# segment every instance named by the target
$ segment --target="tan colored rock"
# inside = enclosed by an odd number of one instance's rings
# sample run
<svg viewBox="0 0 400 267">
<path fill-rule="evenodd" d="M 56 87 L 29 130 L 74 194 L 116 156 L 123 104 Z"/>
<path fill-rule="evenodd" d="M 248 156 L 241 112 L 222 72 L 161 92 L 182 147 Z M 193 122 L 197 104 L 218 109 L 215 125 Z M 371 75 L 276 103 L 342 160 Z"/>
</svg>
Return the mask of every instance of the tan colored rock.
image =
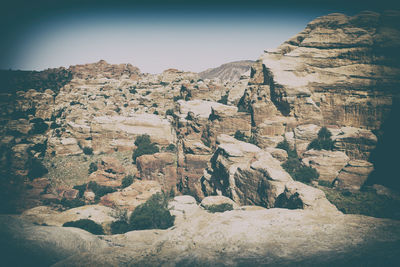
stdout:
<svg viewBox="0 0 400 267">
<path fill-rule="evenodd" d="M 337 135 L 332 136 L 332 139 L 335 140 L 335 149 L 343 151 L 352 159 L 368 160 L 370 154 L 375 148 L 377 144 L 377 137 L 369 130 L 351 127 L 342 127 Z"/>
<path fill-rule="evenodd" d="M 116 158 L 110 157 L 102 157 L 100 163 L 99 162 L 98 167 L 100 170 L 104 170 L 106 172 L 116 174 L 123 174 L 125 171 L 124 167 L 122 165 Z"/>
<path fill-rule="evenodd" d="M 94 202 L 95 200 L 95 193 L 91 191 L 85 191 L 83 196 L 86 201 L 90 203 L 90 202 Z"/>
<path fill-rule="evenodd" d="M 105 186 L 113 187 L 117 187 L 121 186 L 122 181 L 123 177 L 122 175 L 119 175 L 104 171 L 105 170 L 99 170 L 90 174 L 89 179 L 91 181 L 93 181 L 100 185 Z"/>
<path fill-rule="evenodd" d="M 169 202 L 168 207 L 170 211 L 171 215 L 175 216 L 174 226 L 175 225 L 179 225 L 185 223 L 189 223 L 190 218 L 200 210 L 201 210 L 200 206 L 198 206 L 196 201 L 192 196 L 184 195 L 182 196 L 176 196 L 173 200 Z"/>
<path fill-rule="evenodd" d="M 75 138 L 69 137 L 71 138 L 62 138 L 60 139 L 55 137 L 51 137 L 48 141 L 48 145 L 47 152 L 50 153 L 53 151 L 58 155 L 78 155 L 83 153 L 79 146 L 78 147 L 78 142 Z"/>
<path fill-rule="evenodd" d="M 65 190 L 63 193 L 63 198 L 70 200 L 72 200 L 78 198 L 79 195 L 79 191 L 75 189 L 68 189 L 70 190 Z"/>
<path fill-rule="evenodd" d="M 65 223 L 71 221 L 76 221 L 82 219 L 89 219 L 99 224 L 108 224 L 117 219 L 110 216 L 114 212 L 111 208 L 99 205 L 90 205 L 86 206 L 83 206 L 67 210 L 63 212 L 54 211 L 49 207 L 41 206 L 33 208 L 24 212 L 21 217 L 34 223 L 40 224 L 44 224 L 54 226 L 61 226 Z"/>
<path fill-rule="evenodd" d="M 122 184 L 122 180 L 125 176 L 125 169 L 122 165 L 116 158 L 110 157 L 102 157 L 98 165 L 98 170 L 90 174 L 89 179 L 90 181 L 94 181 L 100 185 L 114 187 L 118 187 Z"/>
<path fill-rule="evenodd" d="M 209 207 L 216 206 L 226 204 L 231 204 L 234 209 L 238 208 L 238 205 L 231 199 L 227 197 L 223 196 L 207 196 L 209 197 L 205 197 L 201 202 L 201 206 L 206 209 L 211 208 Z"/>
<path fill-rule="evenodd" d="M 275 159 L 267 152 L 262 150 L 254 145 L 237 140 L 231 136 L 221 135 L 217 139 L 219 146 L 211 160 L 211 168 L 203 175 L 202 184 L 206 194 L 211 195 L 220 194 L 230 198 L 240 205 L 259 205 L 267 207 L 273 207 L 275 200 L 284 190 L 284 182 L 293 180 L 282 168 L 279 161 Z"/>
<path fill-rule="evenodd" d="M 120 191 L 105 195 L 101 198 L 100 203 L 103 205 L 114 208 L 125 209 L 132 211 L 138 206 L 143 203 L 147 200 L 154 194 L 161 192 L 162 186 L 156 181 L 146 181 L 136 180 L 133 184 L 125 188 Z"/>
<path fill-rule="evenodd" d="M 275 207 L 285 207 L 291 209 L 309 209 L 317 211 L 322 213 L 331 212 L 338 212 L 335 206 L 327 200 L 323 191 L 319 189 L 312 187 L 296 181 L 292 181 L 285 184 L 285 189 L 283 193 L 279 195 L 275 203 Z"/>
<path fill-rule="evenodd" d="M 139 173 L 141 180 L 153 180 L 158 182 L 162 187 L 164 191 L 169 192 L 171 189 L 175 191 L 178 183 L 177 174 L 176 155 L 172 153 L 167 153 L 156 153 L 152 155 L 142 155 L 136 159 L 136 163 Z"/>
<path fill-rule="evenodd" d="M 346 166 L 342 169 L 337 177 L 334 181 L 334 185 L 340 189 L 355 190 L 359 190 L 364 183 L 367 179 L 369 175 L 373 170 L 373 164 L 369 162 L 361 160 L 350 160 Z"/>
<path fill-rule="evenodd" d="M 270 153 L 273 157 L 281 162 L 285 162 L 287 160 L 288 156 L 287 152 L 285 150 L 277 148 L 271 147 L 267 147 L 265 150 Z"/>
<path fill-rule="evenodd" d="M 389 113 L 393 98 L 397 96 L 394 89 L 399 85 L 398 74 L 399 76 L 398 60 L 392 57 L 391 49 L 398 49 L 400 42 L 400 32 L 393 24 L 385 21 L 398 21 L 399 14 L 386 12 L 379 14 L 368 12 L 363 12 L 352 17 L 341 14 L 332 14 L 318 18 L 309 23 L 303 31 L 284 43 L 276 49 L 266 51 L 257 62 L 253 65 L 249 84 L 247 89 L 248 99 L 254 113 L 254 118 L 262 118 L 262 114 L 274 114 L 272 105 L 282 115 L 296 118 L 298 124 L 331 125 L 348 126 L 372 129 L 378 129 Z M 383 47 L 378 53 L 372 47 Z M 263 121 L 255 119 L 256 127 Z M 372 59 L 379 56 L 379 62 Z M 274 103 L 267 108 L 269 102 Z"/>
<path fill-rule="evenodd" d="M 223 107 L 226 106 L 220 103 L 208 101 L 196 100 L 189 101 L 179 100 L 178 102 L 180 114 L 181 114 L 181 117 L 185 118 L 189 112 L 193 112 L 193 114 L 201 119 L 208 119 L 211 113 L 212 109 L 212 108 Z M 227 106 L 226 107 L 234 109 L 236 108 Z"/>
<path fill-rule="evenodd" d="M 356 262 L 362 264 L 380 263 L 383 259 L 391 264 L 396 264 L 398 248 L 390 249 L 399 239 L 399 221 L 383 219 L 357 215 L 346 215 L 336 212 L 329 212 L 323 213 L 310 210 L 268 209 L 248 210 L 237 210 L 221 213 L 210 213 L 202 209 L 198 209 L 192 214 L 188 215 L 188 222 L 182 223 L 167 231 L 156 230 L 136 231 L 125 234 L 107 237 L 115 246 L 96 253 L 83 253 L 66 259 L 56 264 L 57 267 L 78 265 L 101 265 L 120 266 L 132 264 L 137 265 L 157 265 L 161 264 L 176 266 L 184 265 L 197 266 L 215 265 L 220 266 L 228 265 L 233 266 L 241 264 L 276 266 L 282 264 L 282 260 L 289 265 L 308 264 L 341 266 L 349 262 Z M 371 255 L 371 249 L 375 252 Z"/>
<path fill-rule="evenodd" d="M 350 159 L 346 154 L 340 151 L 315 150 L 311 149 L 303 153 L 303 157 L 302 162 L 306 165 L 311 167 L 317 170 L 320 175 L 318 180 L 323 180 L 332 183 L 334 179 L 338 176 L 339 172 L 346 166 Z"/>
</svg>

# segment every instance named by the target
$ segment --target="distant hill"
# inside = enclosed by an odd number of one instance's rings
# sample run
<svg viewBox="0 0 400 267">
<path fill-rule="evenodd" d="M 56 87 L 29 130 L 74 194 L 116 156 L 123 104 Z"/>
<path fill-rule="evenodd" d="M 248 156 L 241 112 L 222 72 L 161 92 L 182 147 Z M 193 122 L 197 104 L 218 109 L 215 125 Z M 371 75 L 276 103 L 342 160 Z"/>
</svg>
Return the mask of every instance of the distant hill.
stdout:
<svg viewBox="0 0 400 267">
<path fill-rule="evenodd" d="M 244 60 L 242 61 L 237 61 L 224 64 L 216 68 L 210 68 L 206 70 L 199 73 L 200 78 L 205 79 L 213 79 L 218 78 L 225 81 L 226 80 L 234 81 L 239 80 L 239 79 L 241 75 L 249 70 L 251 66 L 255 61 L 248 60 Z"/>
</svg>

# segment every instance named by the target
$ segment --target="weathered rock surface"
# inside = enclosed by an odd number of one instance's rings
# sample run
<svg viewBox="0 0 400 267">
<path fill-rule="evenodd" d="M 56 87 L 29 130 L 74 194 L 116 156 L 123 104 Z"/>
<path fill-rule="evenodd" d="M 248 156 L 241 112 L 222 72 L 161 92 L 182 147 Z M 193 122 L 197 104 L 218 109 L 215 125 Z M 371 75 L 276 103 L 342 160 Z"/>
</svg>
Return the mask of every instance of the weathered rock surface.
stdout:
<svg viewBox="0 0 400 267">
<path fill-rule="evenodd" d="M 399 12 L 385 12 L 381 14 L 370 12 L 363 12 L 355 16 L 351 17 L 340 14 L 332 14 L 318 18 L 309 23 L 303 31 L 287 41 L 275 50 L 267 52 L 261 57 L 259 65 L 253 65 L 252 78 L 253 84 L 269 87 L 271 91 L 270 98 L 280 112 L 284 115 L 293 116 L 302 124 L 308 123 L 373 128 L 378 128 L 390 110 L 393 97 L 397 95 L 394 89 L 398 87 L 398 61 L 391 51 L 396 51 L 400 44 L 400 32 L 396 26 L 395 21 L 399 21 Z M 254 105 L 264 100 L 258 100 Z"/>
<path fill-rule="evenodd" d="M 319 190 L 297 182 L 293 182 L 292 178 L 281 166 L 281 162 L 276 159 L 268 152 L 254 145 L 237 140 L 231 136 L 221 135 L 217 139 L 219 145 L 211 160 L 211 168 L 206 172 L 202 178 L 203 189 L 206 195 L 222 195 L 230 198 L 240 205 L 257 205 L 269 208 L 275 207 L 312 209 L 330 211 L 336 212 L 336 208 L 325 199 L 325 194 Z M 346 155 L 341 152 L 337 152 L 344 156 Z"/>
<path fill-rule="evenodd" d="M 98 170 L 90 174 L 89 179 L 93 181 L 102 186 L 117 187 L 121 186 L 122 180 L 125 175 L 125 170 L 121 163 L 116 159 L 112 157 L 102 157 L 98 165 Z"/>
<path fill-rule="evenodd" d="M 114 243 L 121 246 L 103 249 L 100 253 L 81 253 L 59 262 L 54 266 L 118 265 L 116 266 L 131 265 L 207 266 L 269 265 L 300 266 L 298 265 L 317 266 L 326 265 L 341 266 L 351 264 L 367 264 L 378 265 L 382 262 L 393 264 L 397 263 L 400 240 L 400 226 L 398 221 L 387 220 L 355 215 L 342 215 L 338 213 L 329 214 L 312 211 L 277 209 L 237 210 L 220 213 L 209 213 L 202 209 L 192 209 L 194 203 L 190 202 L 186 204 L 182 203 L 174 207 L 186 215 L 187 223 L 181 223 L 169 230 L 151 230 L 130 232 L 124 235 L 118 235 L 108 238 Z M 184 213 L 185 207 L 196 212 L 190 213 Z"/>
<path fill-rule="evenodd" d="M 156 181 L 143 180 L 145 181 L 135 180 L 130 186 L 125 188 L 120 191 L 108 194 L 102 197 L 100 201 L 101 204 L 112 208 L 126 209 L 132 211 L 139 205 L 145 202 L 154 194 L 161 191 L 161 185 Z"/>
<path fill-rule="evenodd" d="M 87 205 L 89 206 L 84 206 L 70 209 L 63 212 L 59 212 L 55 211 L 50 208 L 45 206 L 41 206 L 33 208 L 29 210 L 24 211 L 21 216 L 24 219 L 36 224 L 40 225 L 61 226 L 65 223 L 71 221 L 76 221 L 82 219 L 89 219 L 99 224 L 108 224 L 116 220 L 113 216 L 114 211 L 110 208 L 105 206 L 99 205 Z"/>
<path fill-rule="evenodd" d="M 107 243 L 101 240 L 97 237 L 83 230 L 75 228 L 66 228 L 50 226 L 37 226 L 20 219 L 5 215 L 0 215 L 0 243 L 2 259 L 2 265 L 7 266 L 49 266 L 72 255 L 91 251 L 97 253 L 100 249 L 108 247 Z"/>
<path fill-rule="evenodd" d="M 303 153 L 303 157 L 302 162 L 307 166 L 312 167 L 317 170 L 320 175 L 318 180 L 323 180 L 332 183 L 334 179 L 338 176 L 339 172 L 346 166 L 349 161 L 349 157 L 346 156 L 346 154 L 340 151 L 315 150 L 311 149 Z"/>
<path fill-rule="evenodd" d="M 238 208 L 238 206 L 234 201 L 227 197 L 223 196 L 207 196 L 209 197 L 205 197 L 201 202 L 201 206 L 206 209 L 217 205 L 228 204 L 232 205 L 233 208 Z"/>
<path fill-rule="evenodd" d="M 350 160 L 346 166 L 342 169 L 337 177 L 334 181 L 334 185 L 340 189 L 355 190 L 359 190 L 367 179 L 369 174 L 373 171 L 373 164 L 367 161 L 359 160 Z"/>
<path fill-rule="evenodd" d="M 337 135 L 333 135 L 332 139 L 335 140 L 335 149 L 343 151 L 352 159 L 368 160 L 371 152 L 374 150 L 377 144 L 377 137 L 370 131 L 365 129 L 361 129 L 352 127 L 342 127 Z"/>
<path fill-rule="evenodd" d="M 175 193 L 178 182 L 177 173 L 177 168 L 176 155 L 172 153 L 156 153 L 152 155 L 142 155 L 136 159 L 136 164 L 139 171 L 140 178 L 143 180 L 153 180 L 158 182 L 162 187 L 165 192 L 170 192 L 172 189 Z"/>
</svg>

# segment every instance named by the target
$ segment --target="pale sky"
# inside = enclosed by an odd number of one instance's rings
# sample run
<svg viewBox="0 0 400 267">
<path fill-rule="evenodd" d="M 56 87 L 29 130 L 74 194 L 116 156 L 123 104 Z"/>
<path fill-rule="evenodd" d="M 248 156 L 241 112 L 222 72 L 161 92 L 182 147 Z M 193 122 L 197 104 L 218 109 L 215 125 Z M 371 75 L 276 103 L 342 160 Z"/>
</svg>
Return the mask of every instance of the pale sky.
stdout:
<svg viewBox="0 0 400 267">
<path fill-rule="evenodd" d="M 41 6 L 27 1 L 22 10 L 17 5 L 13 8 L 22 14 L 15 14 L 4 10 L 0 31 L 5 40 L 0 45 L 1 56 L 0 69 L 42 70 L 48 68 L 96 62 L 103 59 L 110 63 L 129 63 L 140 68 L 141 72 L 159 73 L 168 68 L 176 68 L 181 70 L 197 72 L 229 62 L 240 60 L 256 60 L 266 50 L 275 48 L 291 37 L 304 29 L 309 22 L 317 17 L 342 10 L 315 8 L 310 7 L 293 9 L 277 7 L 269 7 L 266 3 L 261 6 L 239 5 L 234 8 L 225 5 L 217 6 L 182 6 L 178 3 L 172 6 L 159 4 L 156 9 L 150 5 L 139 6 L 131 5 L 127 8 L 121 0 L 120 5 L 92 7 L 94 2 L 83 2 L 89 5 L 81 9 L 79 1 L 70 0 L 72 6 L 61 6 L 50 0 Z"/>
</svg>

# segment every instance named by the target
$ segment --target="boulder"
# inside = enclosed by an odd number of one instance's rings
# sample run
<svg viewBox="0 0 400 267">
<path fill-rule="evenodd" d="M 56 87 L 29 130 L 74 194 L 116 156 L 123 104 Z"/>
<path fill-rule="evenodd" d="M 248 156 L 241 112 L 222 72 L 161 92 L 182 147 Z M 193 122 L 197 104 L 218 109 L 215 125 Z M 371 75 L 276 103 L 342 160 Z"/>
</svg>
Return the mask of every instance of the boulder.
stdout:
<svg viewBox="0 0 400 267">
<path fill-rule="evenodd" d="M 340 151 L 336 151 L 318 150 L 311 149 L 303 153 L 303 157 L 302 162 L 307 166 L 309 166 L 317 170 L 319 174 L 319 180 L 323 180 L 332 183 L 334 179 L 338 176 L 339 172 L 346 166 L 349 161 L 349 157 L 344 153 Z"/>
<path fill-rule="evenodd" d="M 270 153 L 273 157 L 281 162 L 285 162 L 288 158 L 288 155 L 286 151 L 282 149 L 270 147 L 269 147 L 265 149 L 265 150 Z"/>
<path fill-rule="evenodd" d="M 226 204 L 231 204 L 234 209 L 238 208 L 238 205 L 231 199 L 227 197 L 223 196 L 207 196 L 209 197 L 205 197 L 201 202 L 201 206 L 206 209 L 211 208 L 209 207 L 216 206 Z"/>
<path fill-rule="evenodd" d="M 275 208 L 284 207 L 291 209 L 309 209 L 317 211 L 321 213 L 334 212 L 338 212 L 335 206 L 328 201 L 323 191 L 319 189 L 312 187 L 296 181 L 292 181 L 285 184 L 285 188 L 284 192 L 280 195 L 278 197 L 275 204 Z"/>
<path fill-rule="evenodd" d="M 201 209 L 197 204 L 197 203 L 194 197 L 186 195 L 182 195 L 184 196 L 176 196 L 173 200 L 169 202 L 168 206 L 169 212 L 170 210 L 171 215 L 175 216 L 174 226 L 175 225 L 179 225 L 183 223 L 191 223 L 187 221 Z"/>
<path fill-rule="evenodd" d="M 352 127 L 342 127 L 337 135 L 332 136 L 332 138 L 335 142 L 335 149 L 338 150 L 343 151 L 352 159 L 364 160 L 368 160 L 370 155 L 371 151 L 374 150 L 377 144 L 377 137 L 369 130 Z"/>
<path fill-rule="evenodd" d="M 136 159 L 136 163 L 139 173 L 141 180 L 153 180 L 158 182 L 162 187 L 164 191 L 168 192 L 175 189 L 178 182 L 177 175 L 176 159 L 176 155 L 172 153 L 167 153 L 156 153 L 152 155 L 142 155 Z"/>
<path fill-rule="evenodd" d="M 334 181 L 334 185 L 340 189 L 353 190 L 359 190 L 363 185 L 367 179 L 369 175 L 373 170 L 373 164 L 367 161 L 359 160 L 350 160 L 346 166 L 342 169 L 337 177 Z"/>
<path fill-rule="evenodd" d="M 110 157 L 102 157 L 98 165 L 98 170 L 90 174 L 89 179 L 103 186 L 118 187 L 120 186 L 125 175 L 125 169 L 122 165 L 116 158 Z"/>
<path fill-rule="evenodd" d="M 61 226 L 65 223 L 71 221 L 76 221 L 82 219 L 89 219 L 99 224 L 109 224 L 117 219 L 111 216 L 115 212 L 111 208 L 100 205 L 88 205 L 70 209 L 62 212 L 55 211 L 48 207 L 42 206 L 37 207 L 27 210 L 22 213 L 21 217 L 32 222 L 40 225 L 44 225 Z"/>
<path fill-rule="evenodd" d="M 109 207 L 121 209 L 126 209 L 132 212 L 136 207 L 145 202 L 154 194 L 161 192 L 162 188 L 160 184 L 156 181 L 142 180 L 135 180 L 130 186 L 125 188 L 120 191 L 108 194 L 102 197 L 100 201 L 101 204 Z"/>
<path fill-rule="evenodd" d="M 103 170 L 106 172 L 116 174 L 124 174 L 125 170 L 121 163 L 115 158 L 111 157 L 102 157 L 100 163 L 99 165 L 98 163 L 98 169 Z"/>
<path fill-rule="evenodd" d="M 79 191 L 75 189 L 68 189 L 63 192 L 63 198 L 67 199 L 68 200 L 72 200 L 78 198 L 79 194 Z"/>
</svg>

